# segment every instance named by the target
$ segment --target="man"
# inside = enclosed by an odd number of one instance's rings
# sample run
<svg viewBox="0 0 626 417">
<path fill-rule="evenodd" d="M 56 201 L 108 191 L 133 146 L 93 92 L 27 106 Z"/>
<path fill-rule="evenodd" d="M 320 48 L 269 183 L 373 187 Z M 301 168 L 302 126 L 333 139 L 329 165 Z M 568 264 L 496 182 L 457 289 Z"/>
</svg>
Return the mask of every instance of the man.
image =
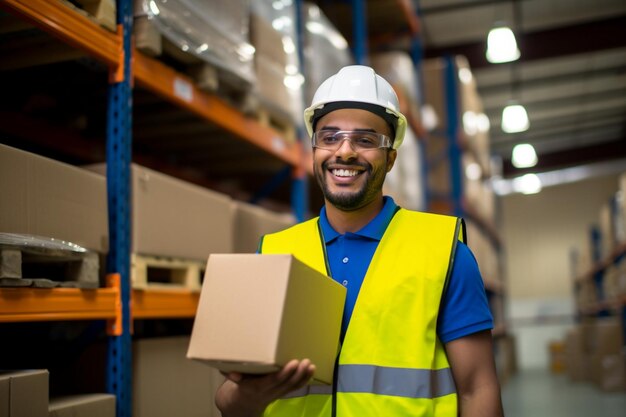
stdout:
<svg viewBox="0 0 626 417">
<path fill-rule="evenodd" d="M 320 216 L 281 232 L 265 236 L 260 245 L 260 253 L 290 253 L 346 286 L 347 296 L 342 326 L 341 345 L 332 386 L 307 385 L 316 368 L 307 358 L 295 358 L 276 373 L 262 376 L 231 374 L 217 392 L 216 403 L 224 417 L 258 417 L 262 415 L 283 417 L 452 416 L 498 417 L 503 415 L 494 361 L 490 330 L 493 325 L 479 271 L 472 254 L 464 243 L 464 223 L 455 217 L 414 212 L 398 208 L 391 198 L 383 196 L 382 187 L 386 175 L 392 168 L 406 129 L 406 119 L 398 110 L 398 100 L 391 86 L 367 66 L 348 66 L 319 86 L 310 108 L 305 110 L 305 124 L 312 137 L 314 172 L 326 200 Z"/>
</svg>

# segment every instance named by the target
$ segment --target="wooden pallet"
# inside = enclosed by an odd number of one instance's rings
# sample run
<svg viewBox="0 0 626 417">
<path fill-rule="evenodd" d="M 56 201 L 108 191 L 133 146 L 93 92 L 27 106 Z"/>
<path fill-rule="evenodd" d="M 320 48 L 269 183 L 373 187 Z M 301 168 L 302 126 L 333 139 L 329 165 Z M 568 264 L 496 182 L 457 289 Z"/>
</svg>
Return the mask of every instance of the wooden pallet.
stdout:
<svg viewBox="0 0 626 417">
<path fill-rule="evenodd" d="M 297 132 L 295 124 L 287 115 L 277 110 L 271 108 L 260 103 L 252 114 L 261 125 L 272 128 L 277 131 L 286 142 L 291 143 L 295 143 L 297 139 Z"/>
<path fill-rule="evenodd" d="M 94 252 L 76 252 L 68 250 L 50 249 L 37 247 L 13 245 L 0 245 L 0 287 L 31 287 L 46 288 L 65 287 L 91 289 L 100 287 L 99 274 L 100 259 L 98 254 Z"/>
<path fill-rule="evenodd" d="M 198 261 L 185 260 L 166 257 L 148 256 L 133 254 L 131 256 L 131 279 L 132 287 L 136 289 L 181 289 L 195 291 L 200 291 L 201 287 L 202 277 L 206 264 Z"/>
<path fill-rule="evenodd" d="M 85 15 L 103 27 L 112 32 L 117 32 L 116 15 L 116 0 L 61 0 L 75 10 Z"/>
</svg>

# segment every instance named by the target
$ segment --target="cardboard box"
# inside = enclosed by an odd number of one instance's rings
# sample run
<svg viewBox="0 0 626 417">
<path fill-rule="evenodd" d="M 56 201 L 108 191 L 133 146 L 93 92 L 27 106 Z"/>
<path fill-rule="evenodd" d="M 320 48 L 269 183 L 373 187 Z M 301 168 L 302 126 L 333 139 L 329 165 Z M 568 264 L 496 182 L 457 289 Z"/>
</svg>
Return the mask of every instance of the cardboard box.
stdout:
<svg viewBox="0 0 626 417">
<path fill-rule="evenodd" d="M 262 207 L 237 201 L 233 202 L 234 218 L 234 252 L 239 253 L 256 253 L 261 237 L 267 234 L 276 232 L 287 228 L 295 223 L 295 219 L 292 214 L 282 213 L 276 213 Z"/>
<path fill-rule="evenodd" d="M 0 371 L 0 417 L 44 417 L 48 415 L 49 375 L 48 370 L 19 370 L 17 371 Z"/>
<path fill-rule="evenodd" d="M 334 364 L 339 346 L 339 336 L 346 291 L 344 287 L 289 255 L 232 254 L 228 255 L 211 255 L 209 258 L 187 357 L 202 361 L 220 370 L 257 374 L 273 372 L 292 359 L 310 359 L 316 366 L 315 380 L 328 384 L 332 383 Z"/>
<path fill-rule="evenodd" d="M 284 50 L 282 38 L 283 34 L 274 29 L 271 23 L 267 21 L 264 17 L 260 16 L 255 13 L 250 13 L 250 42 L 255 48 L 255 58 L 259 56 L 265 57 L 283 68 L 287 65 L 287 55 Z"/>
<path fill-rule="evenodd" d="M 233 229 L 233 212 L 231 197 L 132 163 L 131 170 L 132 204 L 132 252 L 140 255 L 164 256 L 204 261 L 210 253 L 232 253 Z M 106 176 L 106 165 L 98 164 L 87 168 Z"/>
<path fill-rule="evenodd" d="M 52 398 L 49 403 L 48 412 L 49 417 L 116 417 L 116 396 L 109 394 L 85 394 L 83 395 L 77 395 L 62 397 Z"/>
<path fill-rule="evenodd" d="M 626 388 L 626 376 L 624 358 L 624 353 L 601 354 L 601 353 L 592 355 L 591 362 L 592 382 L 602 390 L 607 392 L 622 391 Z"/>
<path fill-rule="evenodd" d="M 101 253 L 108 252 L 108 222 L 106 182 L 102 177 L 86 170 L 34 154 L 0 144 L 0 222 L 0 232 L 38 235 L 67 241 Z"/>
<path fill-rule="evenodd" d="M 138 339 L 133 342 L 133 408 L 132 416 L 137 417 L 162 417 L 185 416 L 219 417 L 221 415 L 215 405 L 215 392 L 225 379 L 217 370 L 186 358 L 186 352 L 189 345 L 189 337 L 185 336 L 173 337 Z"/>
<path fill-rule="evenodd" d="M 255 73 L 257 80 L 257 88 L 261 99 L 265 107 L 281 112 L 288 116 L 291 114 L 290 109 L 294 105 L 288 89 L 284 82 L 286 74 L 284 66 L 277 63 L 270 58 L 263 56 L 255 56 Z"/>
<path fill-rule="evenodd" d="M 570 329 L 567 333 L 565 341 L 565 369 L 568 376 L 571 381 L 583 381 L 587 379 L 587 370 L 584 365 L 584 358 L 586 357 L 585 346 L 581 326 Z"/>
</svg>

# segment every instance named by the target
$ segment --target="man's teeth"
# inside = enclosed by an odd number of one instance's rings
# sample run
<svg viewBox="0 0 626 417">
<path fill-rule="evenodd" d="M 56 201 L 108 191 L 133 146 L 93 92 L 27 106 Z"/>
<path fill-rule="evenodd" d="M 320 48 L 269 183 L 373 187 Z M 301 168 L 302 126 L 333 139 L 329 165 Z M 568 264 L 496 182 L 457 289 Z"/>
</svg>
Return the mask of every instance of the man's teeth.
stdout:
<svg viewBox="0 0 626 417">
<path fill-rule="evenodd" d="M 358 171 L 354 170 L 340 169 L 333 169 L 332 171 L 333 175 L 341 177 L 352 177 L 358 175 Z"/>
</svg>

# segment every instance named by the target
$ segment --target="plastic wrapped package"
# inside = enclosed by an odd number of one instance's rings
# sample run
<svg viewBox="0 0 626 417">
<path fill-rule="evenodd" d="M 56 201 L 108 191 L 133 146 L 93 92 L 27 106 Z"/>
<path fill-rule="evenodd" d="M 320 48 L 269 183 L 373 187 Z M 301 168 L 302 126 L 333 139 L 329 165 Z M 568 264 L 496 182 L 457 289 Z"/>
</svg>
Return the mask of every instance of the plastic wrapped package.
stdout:
<svg viewBox="0 0 626 417">
<path fill-rule="evenodd" d="M 253 66 L 254 48 L 249 42 L 249 0 L 140 0 L 139 8 L 154 24 L 161 34 L 183 51 L 193 55 L 230 74 L 249 84 L 254 84 L 255 79 Z"/>
<path fill-rule="evenodd" d="M 250 31 L 250 40 L 255 48 L 255 59 L 257 82 L 257 91 L 262 99 L 287 114 L 294 122 L 300 123 L 303 110 L 303 100 L 302 87 L 304 78 L 300 71 L 298 52 L 296 47 L 297 37 L 295 22 L 295 7 L 292 0 L 258 0 L 251 2 Z"/>
<path fill-rule="evenodd" d="M 397 204 L 408 209 L 424 211 L 425 209 L 424 192 L 425 194 L 422 167 L 422 150 L 415 135 L 412 130 L 408 128 L 403 142 L 397 153 L 397 158 L 393 168 L 387 175 L 383 190 L 385 194 L 393 197 Z"/>
<path fill-rule="evenodd" d="M 305 104 L 309 106 L 316 90 L 322 82 L 339 71 L 343 66 L 355 64 L 346 40 L 325 16 L 318 6 L 305 2 L 303 5 L 305 25 L 304 34 L 304 56 L 305 62 L 304 67 L 306 83 L 305 94 Z"/>
</svg>

